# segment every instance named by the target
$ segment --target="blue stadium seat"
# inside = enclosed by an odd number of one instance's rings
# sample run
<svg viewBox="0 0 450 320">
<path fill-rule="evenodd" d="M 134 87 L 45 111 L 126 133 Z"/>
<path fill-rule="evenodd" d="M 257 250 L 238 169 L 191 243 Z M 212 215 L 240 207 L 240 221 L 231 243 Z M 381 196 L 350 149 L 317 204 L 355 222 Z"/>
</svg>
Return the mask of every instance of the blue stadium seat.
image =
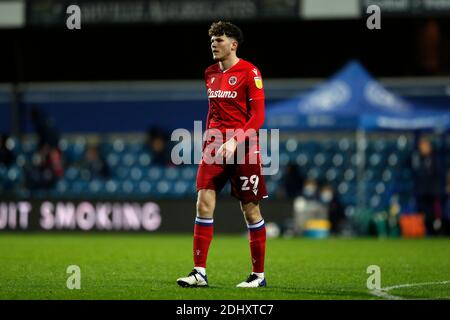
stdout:
<svg viewBox="0 0 450 320">
<path fill-rule="evenodd" d="M 134 183 L 130 180 L 126 180 L 122 182 L 121 181 L 119 188 L 120 192 L 124 194 L 131 194 L 136 190 L 137 192 L 138 187 L 136 183 Z"/>
<path fill-rule="evenodd" d="M 107 155 L 111 153 L 114 153 L 113 146 L 109 141 L 101 141 L 99 145 L 99 149 L 102 154 Z"/>
<path fill-rule="evenodd" d="M 181 170 L 181 177 L 185 180 L 192 180 L 196 178 L 197 170 L 195 167 L 191 166 L 183 166 Z"/>
<path fill-rule="evenodd" d="M 112 142 L 112 147 L 113 151 L 119 154 L 125 153 L 126 149 L 126 145 L 124 141 L 121 139 L 117 139 Z"/>
<path fill-rule="evenodd" d="M 88 187 L 88 181 L 76 180 L 72 182 L 70 186 L 70 192 L 76 195 L 83 194 L 87 193 Z"/>
<path fill-rule="evenodd" d="M 328 160 L 325 154 L 326 153 L 320 152 L 313 157 L 313 162 L 314 166 L 319 167 L 326 166 L 329 161 Z"/>
<path fill-rule="evenodd" d="M 331 162 L 333 166 L 338 168 L 344 166 L 345 162 L 345 158 L 344 154 L 340 153 L 336 153 L 332 156 L 331 161 Z"/>
<path fill-rule="evenodd" d="M 326 140 L 320 143 L 320 152 L 322 152 L 326 154 L 333 154 L 337 152 L 339 148 L 338 145 L 337 141 L 333 140 Z"/>
<path fill-rule="evenodd" d="M 287 153 L 281 153 L 280 151 L 279 160 L 280 166 L 285 166 L 289 163 L 290 159 L 290 155 Z"/>
<path fill-rule="evenodd" d="M 344 171 L 344 176 L 343 176 L 345 181 L 348 182 L 352 182 L 356 180 L 356 170 L 352 169 L 354 168 L 349 168 Z"/>
<path fill-rule="evenodd" d="M 68 142 L 67 147 L 63 153 L 67 162 L 71 163 L 83 161 L 84 155 L 86 148 L 86 140 L 83 138 L 79 138 L 72 142 Z"/>
<path fill-rule="evenodd" d="M 105 190 L 107 194 L 117 194 L 119 191 L 119 184 L 117 180 L 113 179 L 110 179 L 106 181 L 105 186 Z"/>
<path fill-rule="evenodd" d="M 12 165 L 7 171 L 6 176 L 7 180 L 12 183 L 15 184 L 21 181 L 23 177 L 23 172 L 20 167 L 19 167 L 16 165 Z"/>
<path fill-rule="evenodd" d="M 347 138 L 340 138 L 338 142 L 338 148 L 341 152 L 349 154 L 352 153 L 354 153 L 356 149 L 356 144 L 354 140 L 351 140 Z"/>
<path fill-rule="evenodd" d="M 6 148 L 8 149 L 16 155 L 20 154 L 22 152 L 20 140 L 13 136 L 10 136 L 6 141 Z"/>
<path fill-rule="evenodd" d="M 397 151 L 403 152 L 407 152 L 408 153 L 412 151 L 414 147 L 413 146 L 413 142 L 405 136 L 403 135 L 402 135 L 398 137 L 396 141 L 396 147 Z"/>
<path fill-rule="evenodd" d="M 393 170 L 391 169 L 386 169 L 382 171 L 381 178 L 382 181 L 387 183 L 391 181 L 392 181 L 393 177 Z"/>
<path fill-rule="evenodd" d="M 170 193 L 172 192 L 173 188 L 173 182 L 163 179 L 156 183 L 156 187 L 155 190 L 158 195 L 166 196 L 171 194 Z"/>
<path fill-rule="evenodd" d="M 116 168 L 114 172 L 115 172 L 115 176 L 120 180 L 123 180 L 129 178 L 131 169 L 127 166 L 120 166 Z"/>
<path fill-rule="evenodd" d="M 108 152 L 110 153 L 106 153 L 106 161 L 110 168 L 114 170 L 115 167 L 119 165 L 119 161 L 120 159 L 119 155 L 114 152 Z"/>
<path fill-rule="evenodd" d="M 142 194 L 149 194 L 152 190 L 152 184 L 150 182 L 146 181 L 140 181 L 138 187 L 138 192 Z"/>
<path fill-rule="evenodd" d="M 28 162 L 24 154 L 22 153 L 18 153 L 16 157 L 16 161 L 15 162 L 19 167 L 23 168 Z"/>
<path fill-rule="evenodd" d="M 141 168 L 137 167 L 132 167 L 129 175 L 133 181 L 140 181 L 143 177 L 143 170 Z"/>
<path fill-rule="evenodd" d="M 394 168 L 398 168 L 400 165 L 399 156 L 394 152 L 393 152 L 389 154 L 387 158 L 387 165 L 390 167 Z"/>
<path fill-rule="evenodd" d="M 153 166 L 149 168 L 147 172 L 147 175 L 151 182 L 152 181 L 157 181 L 162 178 L 163 173 L 163 169 L 161 167 L 155 166 Z"/>
<path fill-rule="evenodd" d="M 320 167 L 311 167 L 307 172 L 306 174 L 308 178 L 309 178 L 317 180 L 322 180 L 324 177 L 324 172 L 322 168 Z"/>
<path fill-rule="evenodd" d="M 311 165 L 311 162 L 309 157 L 307 153 L 303 152 L 301 152 L 297 155 L 295 163 L 302 168 L 303 168 L 307 167 Z"/>
<path fill-rule="evenodd" d="M 182 196 L 187 194 L 189 190 L 190 184 L 184 181 L 178 181 L 176 182 L 175 182 L 173 190 L 175 196 Z"/>
<path fill-rule="evenodd" d="M 332 183 L 336 181 L 341 181 L 342 179 L 343 174 L 342 170 L 334 168 L 328 168 L 325 173 L 325 177 L 328 182 Z"/>
<path fill-rule="evenodd" d="M 29 140 L 25 140 L 22 144 L 22 152 L 26 157 L 27 159 L 31 159 L 32 157 L 32 156 L 37 149 L 37 144 L 35 141 Z"/>
<path fill-rule="evenodd" d="M 61 195 L 66 193 L 70 191 L 70 186 L 69 182 L 66 179 L 62 178 L 64 179 L 60 179 L 56 184 L 55 189 L 57 193 L 61 194 Z"/>
<path fill-rule="evenodd" d="M 383 154 L 379 153 L 373 153 L 368 156 L 368 163 L 369 167 L 380 168 L 385 166 L 386 159 L 385 158 Z"/>
<path fill-rule="evenodd" d="M 132 153 L 134 154 L 138 154 L 144 151 L 144 144 L 139 142 L 132 142 L 128 144 L 127 150 Z"/>
<path fill-rule="evenodd" d="M 384 209 L 383 206 L 382 197 L 381 197 L 378 195 L 371 195 L 369 199 L 369 206 L 374 210 L 380 210 Z"/>
<path fill-rule="evenodd" d="M 102 180 L 97 179 L 93 179 L 95 180 L 90 181 L 88 185 L 88 189 L 90 193 L 97 194 L 104 192 L 105 192 L 105 185 Z"/>
<path fill-rule="evenodd" d="M 177 167 L 169 167 L 164 169 L 164 177 L 165 179 L 173 181 L 173 180 L 177 180 L 179 177 L 181 169 L 180 169 Z"/>
<path fill-rule="evenodd" d="M 289 154 L 294 154 L 297 152 L 298 148 L 298 144 L 297 140 L 293 138 L 290 138 L 285 141 L 281 142 L 280 143 L 280 152 L 283 152 Z"/>
<path fill-rule="evenodd" d="M 132 166 L 137 162 L 137 155 L 130 152 L 121 152 L 123 153 L 119 153 L 120 159 L 120 164 L 123 166 L 131 167 Z"/>
<path fill-rule="evenodd" d="M 150 154 L 145 152 L 143 152 L 138 155 L 138 162 L 140 166 L 144 167 L 148 167 L 151 163 L 152 159 Z"/>
</svg>

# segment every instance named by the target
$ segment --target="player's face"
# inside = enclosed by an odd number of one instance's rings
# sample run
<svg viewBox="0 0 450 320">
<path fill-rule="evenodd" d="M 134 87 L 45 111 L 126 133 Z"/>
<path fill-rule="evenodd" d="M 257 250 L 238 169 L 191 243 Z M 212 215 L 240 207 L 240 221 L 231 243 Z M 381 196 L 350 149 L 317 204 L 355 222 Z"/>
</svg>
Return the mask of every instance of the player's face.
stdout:
<svg viewBox="0 0 450 320">
<path fill-rule="evenodd" d="M 222 61 L 227 59 L 230 55 L 232 51 L 236 50 L 237 44 L 236 40 L 232 38 L 227 37 L 226 35 L 221 35 L 223 36 L 212 36 L 211 39 L 211 48 L 213 56 L 214 61 Z"/>
</svg>

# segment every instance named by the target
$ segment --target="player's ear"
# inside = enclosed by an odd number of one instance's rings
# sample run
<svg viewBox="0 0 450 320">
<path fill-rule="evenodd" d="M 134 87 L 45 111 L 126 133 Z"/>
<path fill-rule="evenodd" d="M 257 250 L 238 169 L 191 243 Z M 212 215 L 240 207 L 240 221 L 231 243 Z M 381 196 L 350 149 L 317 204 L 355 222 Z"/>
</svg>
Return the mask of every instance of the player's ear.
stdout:
<svg viewBox="0 0 450 320">
<path fill-rule="evenodd" d="M 236 40 L 233 40 L 231 44 L 233 45 L 231 47 L 233 51 L 237 51 L 238 43 Z"/>
</svg>

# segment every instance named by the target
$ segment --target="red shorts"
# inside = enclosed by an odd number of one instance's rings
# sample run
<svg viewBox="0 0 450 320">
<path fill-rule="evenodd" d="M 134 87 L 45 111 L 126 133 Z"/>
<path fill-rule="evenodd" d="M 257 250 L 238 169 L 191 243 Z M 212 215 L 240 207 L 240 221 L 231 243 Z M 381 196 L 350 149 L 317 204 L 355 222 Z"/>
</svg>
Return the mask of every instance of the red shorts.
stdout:
<svg viewBox="0 0 450 320">
<path fill-rule="evenodd" d="M 218 193 L 222 190 L 228 180 L 231 182 L 231 195 L 245 203 L 250 202 L 255 202 L 268 197 L 263 175 L 261 173 L 261 160 L 258 153 L 257 163 L 251 164 L 247 162 L 243 164 L 207 164 L 202 161 L 199 166 L 197 174 L 196 185 L 197 191 L 204 189 L 210 189 L 214 190 Z"/>
</svg>

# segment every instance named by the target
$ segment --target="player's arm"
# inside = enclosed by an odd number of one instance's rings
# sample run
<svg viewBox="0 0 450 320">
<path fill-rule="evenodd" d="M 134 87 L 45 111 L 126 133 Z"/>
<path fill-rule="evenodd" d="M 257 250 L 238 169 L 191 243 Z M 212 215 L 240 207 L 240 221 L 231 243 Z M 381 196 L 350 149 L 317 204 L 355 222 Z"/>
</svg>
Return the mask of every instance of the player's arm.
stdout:
<svg viewBox="0 0 450 320">
<path fill-rule="evenodd" d="M 247 130 L 253 129 L 255 133 L 261 128 L 264 122 L 264 99 L 259 99 L 255 100 L 251 100 L 249 103 L 251 110 L 252 115 L 245 125 L 242 131 L 240 130 L 230 139 L 221 146 L 218 150 L 218 154 L 222 154 L 222 156 L 231 157 L 234 153 L 237 148 L 237 145 L 245 141 L 246 135 Z"/>
<path fill-rule="evenodd" d="M 261 128 L 264 123 L 265 113 L 264 95 L 264 91 L 262 79 L 260 72 L 257 68 L 252 68 L 254 69 L 249 70 L 247 75 L 248 79 L 247 94 L 249 107 L 251 116 L 246 123 L 243 129 L 243 132 L 239 132 L 234 136 L 234 140 L 239 144 L 245 141 L 246 136 L 245 133 L 249 134 L 249 130 L 254 130 L 255 133 Z"/>
<path fill-rule="evenodd" d="M 250 109 L 252 114 L 250 118 L 245 125 L 242 132 L 238 132 L 234 137 L 234 139 L 238 144 L 243 142 L 245 139 L 245 133 L 252 129 L 256 132 L 263 126 L 265 117 L 265 108 L 264 99 L 258 99 L 256 100 L 251 100 L 249 103 Z"/>
<path fill-rule="evenodd" d="M 239 130 L 235 135 L 221 146 L 218 151 L 221 155 L 231 156 L 235 152 L 237 145 L 245 141 L 247 131 L 253 129 L 255 133 L 261 128 L 264 123 L 265 114 L 264 91 L 262 83 L 262 79 L 258 70 L 256 68 L 248 72 L 248 82 L 247 94 L 249 101 L 250 117 L 244 126 L 243 131 Z"/>
</svg>

